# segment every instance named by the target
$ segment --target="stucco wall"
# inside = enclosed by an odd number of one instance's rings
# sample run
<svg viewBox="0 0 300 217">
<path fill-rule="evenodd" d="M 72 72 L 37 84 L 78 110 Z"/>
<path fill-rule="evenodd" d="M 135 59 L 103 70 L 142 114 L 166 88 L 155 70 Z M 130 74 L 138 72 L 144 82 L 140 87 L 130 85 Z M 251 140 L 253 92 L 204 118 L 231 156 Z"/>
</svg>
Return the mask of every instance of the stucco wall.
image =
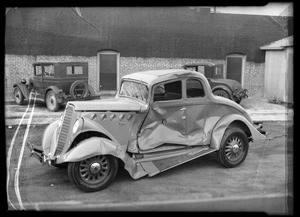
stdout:
<svg viewBox="0 0 300 217">
<path fill-rule="evenodd" d="M 89 67 L 89 82 L 97 91 L 97 57 L 71 56 L 47 56 L 41 55 L 37 56 L 15 55 L 5 55 L 5 84 L 6 96 L 12 97 L 13 91 L 12 87 L 14 83 L 19 82 L 24 77 L 28 82 L 28 78 L 33 75 L 32 63 L 36 62 L 77 61 L 83 61 L 88 62 Z M 204 63 L 208 62 L 221 63 L 224 65 L 224 76 L 226 76 L 226 60 L 200 59 L 174 58 L 150 58 L 128 57 L 122 57 L 121 55 L 119 68 L 120 74 L 120 78 L 125 75 L 131 73 L 138 71 L 172 68 L 181 68 L 182 65 L 189 63 Z M 263 95 L 264 77 L 264 63 L 258 63 L 246 62 L 244 78 L 244 87 L 250 91 L 250 95 Z"/>
</svg>

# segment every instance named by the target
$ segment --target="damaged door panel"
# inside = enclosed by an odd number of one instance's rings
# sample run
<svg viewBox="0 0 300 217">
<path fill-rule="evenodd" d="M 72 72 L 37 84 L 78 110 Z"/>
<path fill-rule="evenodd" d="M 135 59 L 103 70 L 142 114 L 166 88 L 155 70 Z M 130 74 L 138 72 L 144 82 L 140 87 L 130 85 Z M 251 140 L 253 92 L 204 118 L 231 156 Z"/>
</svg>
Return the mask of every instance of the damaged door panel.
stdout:
<svg viewBox="0 0 300 217">
<path fill-rule="evenodd" d="M 139 148 L 142 150 L 146 150 L 154 148 L 159 146 L 165 143 L 186 143 L 186 119 L 185 111 L 181 102 L 175 103 L 174 102 L 170 103 L 162 103 L 156 102 L 150 110 L 148 115 L 142 127 L 138 140 Z"/>
<path fill-rule="evenodd" d="M 145 120 L 140 132 L 138 140 L 139 147 L 142 151 L 152 149 L 161 145 L 165 143 L 178 144 L 187 144 L 186 135 L 186 109 L 183 105 L 182 90 L 182 80 L 175 80 L 175 81 L 159 84 L 154 86 L 153 103 Z"/>
</svg>

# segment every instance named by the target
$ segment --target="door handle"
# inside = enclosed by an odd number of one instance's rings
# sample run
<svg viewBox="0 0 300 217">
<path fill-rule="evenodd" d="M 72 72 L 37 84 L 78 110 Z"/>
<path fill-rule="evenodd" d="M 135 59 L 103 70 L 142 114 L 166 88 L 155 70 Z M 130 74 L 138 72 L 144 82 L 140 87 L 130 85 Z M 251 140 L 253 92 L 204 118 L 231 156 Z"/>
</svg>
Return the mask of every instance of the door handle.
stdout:
<svg viewBox="0 0 300 217">
<path fill-rule="evenodd" d="M 184 107 L 179 110 L 181 111 L 185 111 L 187 109 Z"/>
</svg>

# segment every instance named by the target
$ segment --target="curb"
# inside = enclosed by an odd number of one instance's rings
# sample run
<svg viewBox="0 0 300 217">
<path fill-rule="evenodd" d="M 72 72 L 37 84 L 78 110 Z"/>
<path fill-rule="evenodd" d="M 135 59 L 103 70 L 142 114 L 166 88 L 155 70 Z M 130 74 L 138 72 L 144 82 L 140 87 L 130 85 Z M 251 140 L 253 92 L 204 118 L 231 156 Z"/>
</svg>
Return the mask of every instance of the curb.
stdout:
<svg viewBox="0 0 300 217">
<path fill-rule="evenodd" d="M 289 196 L 282 194 L 271 194 L 267 195 L 256 195 L 222 198 L 217 198 L 199 199 L 199 198 L 183 200 L 155 201 L 125 202 L 98 204 L 87 204 L 80 201 L 73 201 L 41 203 L 35 203 L 35 207 L 39 210 L 51 210 L 64 211 L 68 210 L 79 211 L 165 211 L 184 211 L 225 212 L 265 212 L 269 214 L 286 214 L 291 213 L 292 205 L 287 202 Z M 23 204 L 26 206 L 32 206 L 32 204 Z"/>
</svg>

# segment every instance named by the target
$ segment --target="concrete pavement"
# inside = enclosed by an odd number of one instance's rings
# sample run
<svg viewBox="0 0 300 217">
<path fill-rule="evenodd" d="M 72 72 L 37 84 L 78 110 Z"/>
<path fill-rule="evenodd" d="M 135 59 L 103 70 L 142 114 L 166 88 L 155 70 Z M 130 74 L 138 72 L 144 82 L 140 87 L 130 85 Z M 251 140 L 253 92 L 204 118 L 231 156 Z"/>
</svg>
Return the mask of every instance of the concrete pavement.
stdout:
<svg viewBox="0 0 300 217">
<path fill-rule="evenodd" d="M 289 121 L 293 120 L 294 111 L 285 107 L 284 105 L 281 105 L 269 103 L 267 99 L 259 96 L 250 96 L 250 97 L 242 101 L 240 105 L 248 112 L 253 121 Z M 24 114 L 27 108 L 27 104 L 20 106 L 16 104 L 12 98 L 5 98 L 5 125 L 8 126 L 18 125 L 21 121 Z M 51 112 L 47 110 L 45 104 L 37 101 L 34 110 L 34 117 L 31 124 L 49 124 L 53 122 L 58 119 L 64 110 L 64 105 L 56 112 Z M 24 118 L 21 124 L 26 126 L 28 119 L 31 109 L 30 108 L 28 114 Z"/>
</svg>

